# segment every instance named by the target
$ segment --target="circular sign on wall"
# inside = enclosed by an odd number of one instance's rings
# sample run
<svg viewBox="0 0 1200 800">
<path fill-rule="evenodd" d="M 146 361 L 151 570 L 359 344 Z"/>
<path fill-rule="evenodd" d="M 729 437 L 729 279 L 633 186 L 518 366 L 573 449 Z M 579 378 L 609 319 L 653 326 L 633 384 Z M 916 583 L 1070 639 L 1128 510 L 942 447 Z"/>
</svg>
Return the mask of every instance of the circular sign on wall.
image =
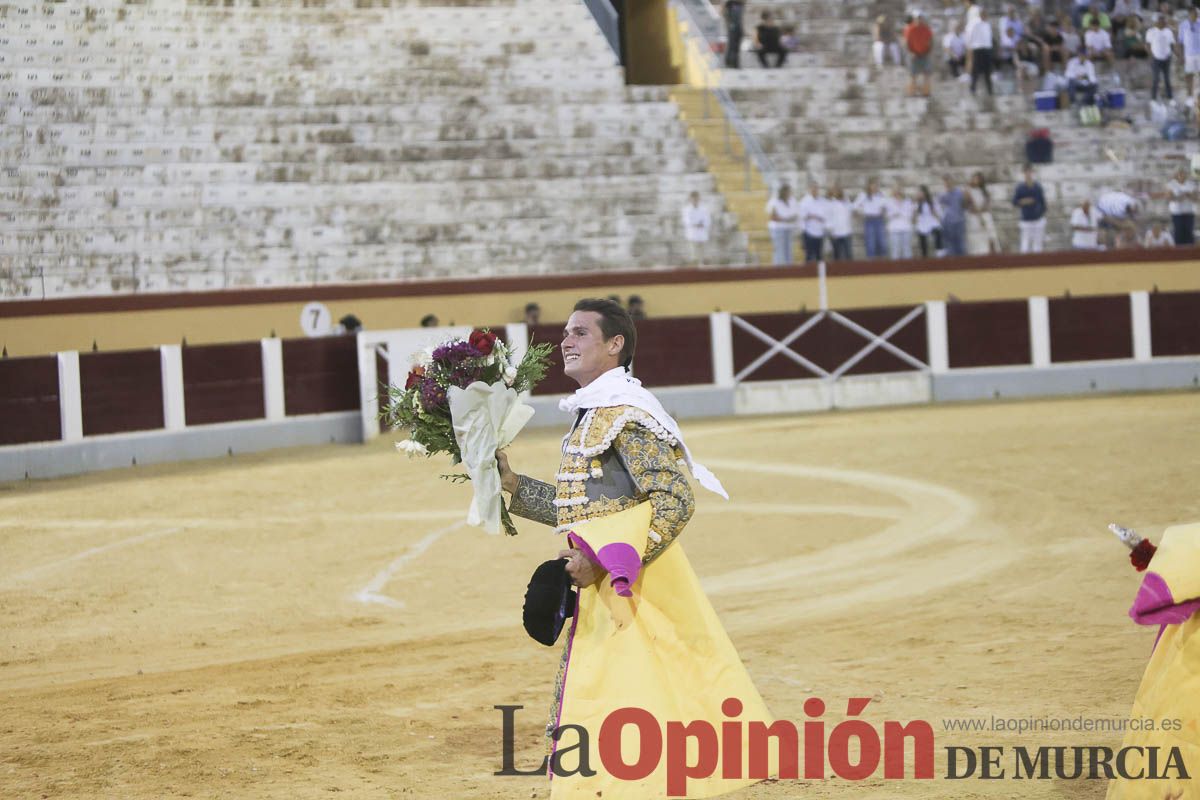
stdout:
<svg viewBox="0 0 1200 800">
<path fill-rule="evenodd" d="M 311 302 L 303 307 L 300 318 L 300 325 L 306 336 L 311 337 L 328 336 L 332 330 L 332 317 L 330 311 L 322 302 Z"/>
</svg>

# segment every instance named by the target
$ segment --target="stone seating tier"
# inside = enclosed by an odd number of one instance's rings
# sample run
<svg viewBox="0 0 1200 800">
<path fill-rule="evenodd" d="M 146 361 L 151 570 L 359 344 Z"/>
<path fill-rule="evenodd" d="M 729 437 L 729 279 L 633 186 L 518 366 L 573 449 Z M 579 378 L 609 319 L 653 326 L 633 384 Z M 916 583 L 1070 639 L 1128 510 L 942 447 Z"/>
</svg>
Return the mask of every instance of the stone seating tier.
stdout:
<svg viewBox="0 0 1200 800">
<path fill-rule="evenodd" d="M 704 172 L 704 165 L 694 153 L 582 158 L 573 157 L 486 158 L 369 163 L 321 162 L 150 164 L 127 167 L 51 167 L 27 164 L 6 168 L 3 174 L 15 185 L 32 188 L 59 187 L 97 187 L 108 190 L 129 186 L 155 186 L 196 183 L 228 184 L 279 183 L 360 183 L 378 180 L 389 182 L 420 182 L 571 178 L 655 175 L 661 172 Z"/>
<path fill-rule="evenodd" d="M 0 9 L 0 154 L 7 167 L 0 197 L 0 278 L 8 295 L 71 293 L 201 288 L 243 285 L 655 266 L 685 261 L 678 214 L 690 190 L 712 197 L 712 180 L 686 136 L 664 87 L 625 87 L 621 69 L 583 3 L 556 0 L 402 1 L 344 0 L 215 4 L 174 0 L 97 0 L 82 6 L 46 2 Z M 718 202 L 710 202 L 715 218 L 711 263 L 746 263 L 747 241 Z"/>
</svg>

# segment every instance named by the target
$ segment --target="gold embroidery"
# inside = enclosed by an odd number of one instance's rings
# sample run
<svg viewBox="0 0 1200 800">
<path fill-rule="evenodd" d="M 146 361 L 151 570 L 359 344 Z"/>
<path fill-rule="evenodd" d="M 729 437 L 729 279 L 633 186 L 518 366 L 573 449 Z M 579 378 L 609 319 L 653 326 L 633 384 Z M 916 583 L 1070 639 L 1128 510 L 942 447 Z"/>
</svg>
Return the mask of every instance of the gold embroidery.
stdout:
<svg viewBox="0 0 1200 800">
<path fill-rule="evenodd" d="M 589 410 L 579 425 L 565 437 L 558 475 L 562 476 L 553 487 L 522 476 L 510 506 L 511 512 L 565 530 L 577 523 L 625 510 L 649 498 L 653 506 L 651 532 L 642 561 L 649 563 L 678 536 L 694 512 L 694 498 L 686 476 L 681 447 L 651 417 L 638 409 L 625 406 Z M 612 447 L 637 488 L 637 497 L 587 498 L 587 480 L 602 477 L 603 452 L 594 452 L 600 446 Z"/>
<path fill-rule="evenodd" d="M 648 540 L 643 559 L 648 564 L 678 536 L 694 512 L 694 497 L 687 479 L 677 464 L 682 455 L 679 446 L 669 444 L 638 425 L 628 425 L 616 437 L 614 445 L 624 464 L 644 497 L 648 497 L 653 507 L 651 530 L 660 537 L 660 541 Z"/>
<path fill-rule="evenodd" d="M 553 504 L 556 489 L 553 485 L 538 481 L 520 474 L 517 489 L 513 494 L 509 504 L 510 513 L 533 521 L 552 526 L 556 524 L 556 510 Z"/>
</svg>

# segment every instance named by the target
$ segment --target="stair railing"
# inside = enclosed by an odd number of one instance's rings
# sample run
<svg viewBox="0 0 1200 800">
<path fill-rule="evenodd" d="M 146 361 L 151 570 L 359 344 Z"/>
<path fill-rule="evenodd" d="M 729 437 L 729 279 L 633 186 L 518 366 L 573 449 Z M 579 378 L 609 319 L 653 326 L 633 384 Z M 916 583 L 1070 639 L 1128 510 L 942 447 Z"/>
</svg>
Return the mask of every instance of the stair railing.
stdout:
<svg viewBox="0 0 1200 800">
<path fill-rule="evenodd" d="M 752 164 L 756 166 L 772 193 L 783 182 L 780 173 L 739 111 L 729 92 L 719 84 L 720 65 L 713 47 L 720 20 L 705 19 L 703 23 L 693 7 L 699 4 L 707 8 L 707 12 L 700 10 L 699 15 L 716 16 L 709 0 L 671 0 L 672 5 L 687 26 L 687 34 L 702 60 L 702 79 L 704 94 L 704 118 L 711 119 L 710 98 L 715 99 L 723 111 L 726 154 L 734 157 L 733 136 L 737 136 L 742 143 L 745 190 L 750 191 L 752 187 Z"/>
</svg>

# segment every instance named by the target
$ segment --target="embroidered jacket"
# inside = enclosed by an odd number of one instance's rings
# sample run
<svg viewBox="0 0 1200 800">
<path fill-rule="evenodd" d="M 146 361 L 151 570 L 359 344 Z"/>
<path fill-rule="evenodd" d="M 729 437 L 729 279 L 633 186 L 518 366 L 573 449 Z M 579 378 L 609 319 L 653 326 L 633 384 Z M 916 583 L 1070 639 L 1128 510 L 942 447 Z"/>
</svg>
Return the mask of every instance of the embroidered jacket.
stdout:
<svg viewBox="0 0 1200 800">
<path fill-rule="evenodd" d="M 694 512 L 694 497 L 686 475 L 686 462 L 675 438 L 649 415 L 632 405 L 589 409 L 583 413 L 573 430 L 564 438 L 560 465 L 554 486 L 520 474 L 509 508 L 510 513 L 557 528 L 555 532 L 566 532 L 573 524 L 623 511 L 649 499 L 653 512 L 643 563 L 649 563 L 677 537 Z"/>
</svg>

